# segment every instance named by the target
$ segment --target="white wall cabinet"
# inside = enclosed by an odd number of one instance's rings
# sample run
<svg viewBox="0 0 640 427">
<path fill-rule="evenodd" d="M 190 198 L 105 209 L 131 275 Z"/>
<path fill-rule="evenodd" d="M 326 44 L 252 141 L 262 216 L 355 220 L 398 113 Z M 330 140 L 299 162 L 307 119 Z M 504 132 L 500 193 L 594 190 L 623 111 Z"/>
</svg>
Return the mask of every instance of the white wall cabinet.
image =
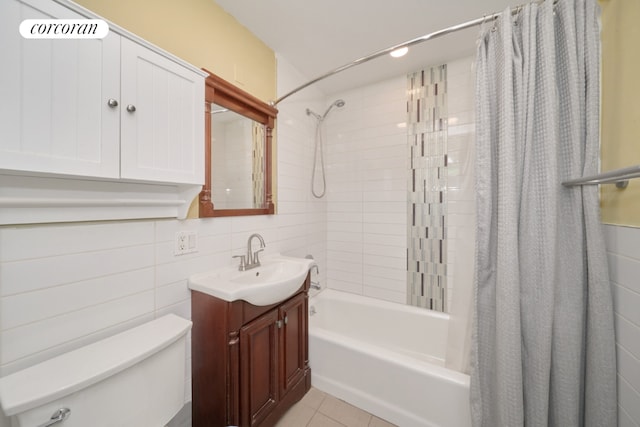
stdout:
<svg viewBox="0 0 640 427">
<path fill-rule="evenodd" d="M 203 184 L 204 156 L 204 80 L 202 76 L 187 69 L 130 40 L 123 38 L 121 44 L 121 178 Z"/>
<path fill-rule="evenodd" d="M 33 172 L 43 172 L 119 179 L 119 112 L 106 106 L 109 97 L 120 98 L 120 35 L 111 32 L 104 39 L 86 40 L 26 40 L 20 34 L 17 27 L 24 19 L 39 18 L 79 19 L 84 17 L 52 1 L 41 1 L 30 4 L 9 0 L 0 5 L 0 49 L 3 59 L 0 75 L 0 169 Z"/>
<path fill-rule="evenodd" d="M 202 75 L 126 37 L 111 31 L 105 39 L 83 40 L 58 40 L 24 39 L 17 30 L 21 21 L 30 18 L 52 18 L 79 19 L 84 17 L 51 0 L 22 2 L 11 0 L 2 2 L 0 30 L 1 50 L 6 61 L 0 71 L 3 99 L 0 116 L 0 169 L 29 171 L 108 178 L 120 178 L 150 181 L 203 184 L 204 82 Z"/>
<path fill-rule="evenodd" d="M 1 0 L 0 5 L 0 50 L 3 64 L 0 70 L 0 207 L 47 206 L 43 200 L 66 199 L 76 209 L 83 201 L 73 197 L 82 187 L 82 199 L 93 186 L 86 181 L 102 181 L 96 188 L 93 206 L 118 205 L 118 211 L 111 216 L 102 212 L 98 219 L 112 219 L 168 216 L 167 204 L 174 204 L 197 193 L 204 180 L 204 81 L 205 73 L 112 24 L 105 39 L 24 39 L 17 30 L 24 19 L 78 19 L 99 17 L 67 0 Z M 145 212 L 122 213 L 122 206 L 135 206 L 138 199 Z M 157 202 L 162 206 L 160 213 L 148 208 Z M 70 220 L 83 219 L 81 212 Z M 0 217 L 0 223 L 13 222 Z M 166 193 L 178 193 L 177 199 Z M 65 208 L 58 201 L 58 209 Z"/>
</svg>

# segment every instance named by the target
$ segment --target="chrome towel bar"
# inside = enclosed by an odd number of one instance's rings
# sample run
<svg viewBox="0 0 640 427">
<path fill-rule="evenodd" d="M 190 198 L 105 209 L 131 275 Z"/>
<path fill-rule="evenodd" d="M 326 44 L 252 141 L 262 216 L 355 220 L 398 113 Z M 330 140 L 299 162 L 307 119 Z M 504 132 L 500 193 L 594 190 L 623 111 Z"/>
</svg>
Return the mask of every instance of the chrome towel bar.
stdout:
<svg viewBox="0 0 640 427">
<path fill-rule="evenodd" d="M 585 177 L 563 181 L 562 185 L 566 187 L 585 185 L 593 185 L 615 183 L 617 187 L 622 189 L 627 187 L 629 179 L 640 178 L 640 165 L 628 167 Z"/>
</svg>

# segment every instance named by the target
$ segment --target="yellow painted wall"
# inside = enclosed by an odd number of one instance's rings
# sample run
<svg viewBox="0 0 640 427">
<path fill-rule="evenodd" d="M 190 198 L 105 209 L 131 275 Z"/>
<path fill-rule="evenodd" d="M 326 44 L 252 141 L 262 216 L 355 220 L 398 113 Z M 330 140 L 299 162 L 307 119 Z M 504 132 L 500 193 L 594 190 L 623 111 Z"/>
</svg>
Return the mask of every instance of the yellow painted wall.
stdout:
<svg viewBox="0 0 640 427">
<path fill-rule="evenodd" d="M 606 171 L 640 164 L 640 0 L 600 0 L 602 15 L 602 108 L 601 135 L 601 170 Z M 640 226 L 640 179 L 630 180 L 627 189 L 621 190 L 612 185 L 601 185 L 601 197 L 602 219 L 605 223 L 634 226 Z"/>
<path fill-rule="evenodd" d="M 275 53 L 266 45 L 212 0 L 74 0 L 79 4 L 171 53 L 200 68 L 206 68 L 221 77 L 266 102 L 276 99 L 276 64 Z"/>
</svg>

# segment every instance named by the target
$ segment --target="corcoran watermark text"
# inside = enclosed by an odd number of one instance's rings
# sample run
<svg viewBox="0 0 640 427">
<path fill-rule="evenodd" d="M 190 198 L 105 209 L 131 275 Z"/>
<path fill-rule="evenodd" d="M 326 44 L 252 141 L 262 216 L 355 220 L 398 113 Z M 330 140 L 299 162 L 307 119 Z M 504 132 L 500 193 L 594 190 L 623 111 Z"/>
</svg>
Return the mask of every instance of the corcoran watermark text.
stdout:
<svg viewBox="0 0 640 427">
<path fill-rule="evenodd" d="M 19 29 L 20 33 L 24 38 L 35 39 L 99 39 L 103 38 L 108 34 L 109 30 L 108 24 L 104 21 L 99 19 L 25 19 L 20 25 Z"/>
</svg>

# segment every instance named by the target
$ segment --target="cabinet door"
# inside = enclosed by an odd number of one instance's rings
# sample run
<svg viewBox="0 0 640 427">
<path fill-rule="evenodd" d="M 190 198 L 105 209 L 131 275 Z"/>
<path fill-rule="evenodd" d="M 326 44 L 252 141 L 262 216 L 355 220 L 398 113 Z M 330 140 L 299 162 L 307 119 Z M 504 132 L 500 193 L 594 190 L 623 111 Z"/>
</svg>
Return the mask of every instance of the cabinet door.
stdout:
<svg viewBox="0 0 640 427">
<path fill-rule="evenodd" d="M 171 60 L 123 37 L 121 44 L 122 56 L 122 92 L 121 177 L 142 180 L 182 183 L 204 184 L 204 81 L 203 77 Z"/>
<path fill-rule="evenodd" d="M 240 420 L 242 426 L 253 426 L 261 423 L 278 404 L 278 331 L 281 324 L 278 319 L 278 310 L 274 309 L 246 325 L 240 331 L 240 348 L 241 360 L 240 381 L 241 385 Z"/>
<path fill-rule="evenodd" d="M 306 342 L 307 318 L 305 308 L 305 294 L 299 294 L 281 306 L 280 311 L 280 317 L 283 321 L 283 327 L 280 338 L 281 354 L 281 364 L 280 368 L 281 382 L 281 396 L 285 396 L 289 389 L 298 383 L 304 375 L 305 371 L 307 357 L 306 354 L 307 349 Z"/>
<path fill-rule="evenodd" d="M 111 32 L 103 39 L 63 40 L 24 39 L 17 30 L 24 19 L 44 18 L 79 19 L 83 17 L 52 1 L 34 1 L 1 0 L 0 5 L 0 51 L 3 57 L 0 72 L 0 169 L 115 178 L 119 176 L 119 107 L 109 107 L 108 99 L 120 100 L 120 36 Z"/>
</svg>

